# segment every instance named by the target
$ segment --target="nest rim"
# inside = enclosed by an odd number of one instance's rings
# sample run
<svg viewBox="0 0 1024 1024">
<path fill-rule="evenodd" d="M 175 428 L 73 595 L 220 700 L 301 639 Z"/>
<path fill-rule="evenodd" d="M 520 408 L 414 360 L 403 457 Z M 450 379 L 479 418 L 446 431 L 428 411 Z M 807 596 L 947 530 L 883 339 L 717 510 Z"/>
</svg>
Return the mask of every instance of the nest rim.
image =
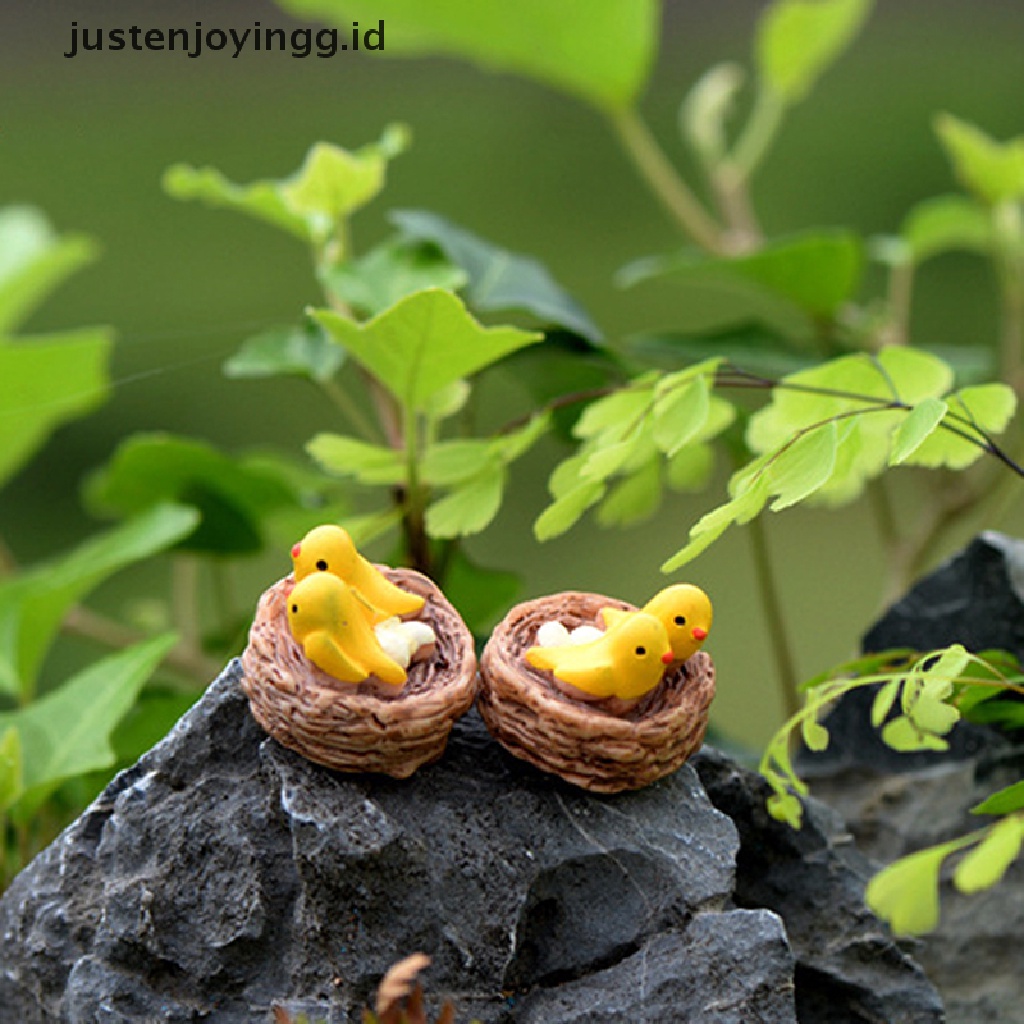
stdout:
<svg viewBox="0 0 1024 1024">
<path fill-rule="evenodd" d="M 715 688 L 715 667 L 709 653 L 700 650 L 684 662 L 671 666 L 657 686 L 626 711 L 611 712 L 599 702 L 580 701 L 556 686 L 549 672 L 531 667 L 524 657 L 543 621 L 558 620 L 569 628 L 583 624 L 599 624 L 598 611 L 606 606 L 634 612 L 635 605 L 599 594 L 573 590 L 517 604 L 496 627 L 480 659 L 481 680 L 478 707 L 491 734 L 513 755 L 593 792 L 609 793 L 641 788 L 678 769 L 702 745 Z"/>
<path fill-rule="evenodd" d="M 479 684 L 473 636 L 455 609 L 432 580 L 417 571 L 377 566 L 389 581 L 425 598 L 423 610 L 402 618 L 422 620 L 433 627 L 438 640 L 429 658 L 409 665 L 407 683 L 396 692 L 373 677 L 361 684 L 344 684 L 310 662 L 288 626 L 286 606 L 295 578 L 290 574 L 271 585 L 260 598 L 242 661 L 242 686 L 255 719 L 272 738 L 311 761 L 340 772 L 375 772 L 401 779 L 442 757 L 453 723 L 473 706 Z"/>
</svg>

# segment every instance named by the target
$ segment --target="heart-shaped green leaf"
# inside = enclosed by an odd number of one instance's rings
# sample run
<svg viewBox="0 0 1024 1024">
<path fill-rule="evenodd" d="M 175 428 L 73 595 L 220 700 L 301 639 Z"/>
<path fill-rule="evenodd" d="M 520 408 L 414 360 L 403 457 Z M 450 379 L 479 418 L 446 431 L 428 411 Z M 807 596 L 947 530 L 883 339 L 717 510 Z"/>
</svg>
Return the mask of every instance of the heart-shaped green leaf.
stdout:
<svg viewBox="0 0 1024 1024">
<path fill-rule="evenodd" d="M 649 75 L 654 57 L 660 8 L 655 0 L 521 0 L 513 6 L 467 0 L 434 0 L 429 5 L 416 0 L 279 0 L 281 6 L 296 16 L 339 24 L 347 34 L 357 22 L 363 32 L 370 26 L 382 33 L 377 45 L 385 55 L 441 54 L 460 57 L 489 69 L 523 74 L 581 97 L 602 108 L 621 109 L 636 101 Z"/>
<path fill-rule="evenodd" d="M 543 335 L 510 327 L 485 328 L 475 321 L 457 296 L 441 289 L 428 289 L 409 296 L 370 321 L 361 325 L 330 310 L 314 310 L 310 314 L 327 329 L 332 336 L 411 413 L 424 410 L 430 398 L 443 388 L 496 362 L 509 353 L 542 340 Z"/>
</svg>

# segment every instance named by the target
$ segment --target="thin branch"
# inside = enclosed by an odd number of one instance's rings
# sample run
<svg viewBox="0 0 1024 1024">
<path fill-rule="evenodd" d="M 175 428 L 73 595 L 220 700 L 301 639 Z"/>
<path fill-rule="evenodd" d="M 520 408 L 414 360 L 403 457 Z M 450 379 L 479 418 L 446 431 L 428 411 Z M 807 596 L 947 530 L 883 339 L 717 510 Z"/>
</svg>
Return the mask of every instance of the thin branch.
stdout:
<svg viewBox="0 0 1024 1024">
<path fill-rule="evenodd" d="M 320 387 L 329 399 L 356 432 L 365 440 L 372 443 L 376 442 L 379 436 L 369 419 L 364 416 L 362 412 L 345 389 L 339 386 L 333 379 L 329 378 L 318 382 Z"/>
<path fill-rule="evenodd" d="M 782 614 L 781 594 L 770 553 L 763 518 L 756 515 L 748 524 L 752 546 L 758 586 L 769 635 L 769 645 L 772 651 L 785 715 L 787 720 L 800 711 L 799 688 L 799 678 L 785 620 Z"/>
<path fill-rule="evenodd" d="M 685 234 L 709 253 L 725 255 L 727 246 L 721 229 L 677 172 L 638 113 L 631 108 L 610 115 L 610 120 L 623 147 L 642 178 Z"/>
<path fill-rule="evenodd" d="M 63 621 L 62 628 L 68 634 L 93 641 L 114 649 L 127 648 L 148 639 L 148 635 L 98 613 L 80 604 L 72 608 Z M 177 644 L 162 660 L 165 667 L 201 681 L 208 681 L 216 677 L 223 668 L 222 664 L 183 644 Z"/>
</svg>

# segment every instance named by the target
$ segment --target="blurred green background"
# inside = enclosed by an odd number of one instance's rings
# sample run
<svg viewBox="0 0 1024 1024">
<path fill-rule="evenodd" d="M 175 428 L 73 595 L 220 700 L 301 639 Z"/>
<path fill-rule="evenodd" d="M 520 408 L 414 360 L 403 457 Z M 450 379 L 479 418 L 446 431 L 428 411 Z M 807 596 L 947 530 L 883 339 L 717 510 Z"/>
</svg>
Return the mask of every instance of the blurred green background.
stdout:
<svg viewBox="0 0 1024 1024">
<path fill-rule="evenodd" d="M 295 450 L 316 431 L 338 429 L 333 409 L 297 381 L 231 382 L 219 366 L 246 337 L 269 325 L 292 322 L 319 295 L 302 245 L 246 219 L 167 198 L 160 189 L 160 173 L 173 162 L 215 165 L 236 181 L 286 175 L 318 138 L 353 147 L 374 140 L 391 120 L 410 125 L 414 145 L 393 164 L 385 194 L 355 220 L 356 248 L 387 235 L 386 210 L 405 206 L 435 210 L 501 245 L 540 257 L 616 343 L 633 332 L 659 328 L 696 329 L 739 307 L 725 286 L 648 285 L 624 293 L 611 282 L 617 268 L 637 256 L 678 247 L 680 240 L 638 181 L 601 119 L 581 105 L 532 83 L 439 60 L 392 60 L 377 53 L 297 60 L 284 53 L 207 54 L 193 61 L 178 53 L 87 53 L 65 60 L 72 19 L 81 24 L 230 27 L 295 25 L 270 3 L 113 2 L 0 5 L 0 204 L 24 201 L 43 208 L 61 231 L 84 232 L 101 242 L 101 261 L 70 281 L 28 326 L 35 331 L 102 322 L 117 329 L 113 397 L 100 411 L 62 431 L 5 492 L 0 507 L 0 533 L 26 563 L 63 548 L 95 527 L 77 497 L 83 477 L 134 430 L 166 430 L 209 439 L 230 452 L 275 444 Z M 883 0 L 854 46 L 790 117 L 754 192 L 768 234 L 845 223 L 869 235 L 892 231 L 915 200 L 952 190 L 952 175 L 933 134 L 932 115 L 946 109 L 1001 139 L 1024 131 L 1024 5 L 997 0 Z M 681 544 L 693 522 L 722 497 L 723 474 L 708 494 L 670 501 L 652 522 L 629 531 L 606 533 L 588 524 L 543 547 L 532 540 L 531 523 L 545 504 L 545 478 L 559 452 L 552 443 L 515 466 L 513 496 L 496 525 L 468 546 L 480 562 L 524 573 L 523 598 L 562 589 L 590 589 L 641 601 L 663 584 L 658 564 Z M 769 518 L 769 534 L 803 677 L 848 656 L 878 608 L 884 568 L 871 527 L 861 506 L 840 512 L 796 511 Z M 715 724 L 746 742 L 760 743 L 781 717 L 745 534 L 737 530 L 682 574 L 710 591 L 718 614 L 709 647 L 719 668 Z M 642 108 L 668 151 L 688 170 L 675 122 L 680 98 L 705 68 L 722 59 L 748 60 L 759 3 L 668 0 L 660 61 Z M 914 339 L 927 344 L 987 344 L 995 331 L 993 284 L 981 262 L 965 256 L 937 259 L 922 275 L 914 306 Z M 289 569 L 286 550 L 246 568 L 244 601 Z M 99 595 L 109 605 L 136 599 L 160 581 L 142 572 Z M 508 411 L 522 411 L 527 398 L 511 378 L 492 386 Z M 912 476 L 899 493 L 913 501 Z"/>
</svg>

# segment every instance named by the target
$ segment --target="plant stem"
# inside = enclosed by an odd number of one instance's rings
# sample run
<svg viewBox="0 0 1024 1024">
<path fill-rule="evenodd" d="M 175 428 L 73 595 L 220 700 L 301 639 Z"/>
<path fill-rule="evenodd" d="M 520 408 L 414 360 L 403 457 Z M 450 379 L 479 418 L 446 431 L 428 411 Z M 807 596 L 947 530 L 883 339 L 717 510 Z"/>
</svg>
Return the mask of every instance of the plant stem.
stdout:
<svg viewBox="0 0 1024 1024">
<path fill-rule="evenodd" d="M 147 639 L 147 634 L 127 626 L 80 605 L 71 609 L 63 622 L 63 630 L 72 635 L 87 639 L 115 649 L 127 648 Z M 208 682 L 219 674 L 223 666 L 196 650 L 188 648 L 185 644 L 178 644 L 165 657 L 163 663 L 166 668 L 182 673 L 201 682 Z"/>
<path fill-rule="evenodd" d="M 745 182 L 749 180 L 765 155 L 778 130 L 785 108 L 783 103 L 775 92 L 762 88 L 758 93 L 752 110 L 742 134 L 734 146 L 730 161 L 738 178 Z"/>
<path fill-rule="evenodd" d="M 686 235 L 708 252 L 719 255 L 725 254 L 726 246 L 720 228 L 670 162 L 636 109 L 628 108 L 608 115 L 624 149 L 642 178 Z"/>
<path fill-rule="evenodd" d="M 408 558 L 412 568 L 430 576 L 433 570 L 430 544 L 425 523 L 427 491 L 420 478 L 419 466 L 420 460 L 420 424 L 418 415 L 411 409 L 406 409 L 403 426 L 406 462 L 406 482 L 403 492 L 403 531 L 405 538 Z"/>
<path fill-rule="evenodd" d="M 890 270 L 888 284 L 889 321 L 877 339 L 877 348 L 887 345 L 897 345 L 902 346 L 908 344 L 910 315 L 914 281 L 914 266 L 911 260 L 893 265 Z"/>
<path fill-rule="evenodd" d="M 761 516 L 757 516 L 748 523 L 753 552 L 755 573 L 769 636 L 769 641 L 776 667 L 776 674 L 785 715 L 787 719 L 799 712 L 798 677 L 791 645 L 785 622 L 781 610 L 781 595 L 771 557 L 764 524 Z"/>
<path fill-rule="evenodd" d="M 201 634 L 200 621 L 201 611 L 199 603 L 199 562 L 195 556 L 187 554 L 178 554 L 173 558 L 171 570 L 172 576 L 171 583 L 173 616 L 176 627 L 181 637 L 181 648 L 193 655 L 197 655 L 201 650 L 200 638 Z"/>
<path fill-rule="evenodd" d="M 994 256 L 1002 300 L 1002 319 L 999 345 L 1001 378 L 1020 396 L 1024 390 L 1024 261 L 1019 253 L 1024 233 L 1020 206 L 1014 201 L 997 205 L 993 212 L 996 235 L 1002 242 Z"/>
<path fill-rule="evenodd" d="M 341 387 L 332 379 L 327 379 L 319 382 L 323 391 L 355 431 L 365 440 L 371 442 L 376 442 L 379 436 L 372 423 L 362 412 L 345 389 Z"/>
</svg>

